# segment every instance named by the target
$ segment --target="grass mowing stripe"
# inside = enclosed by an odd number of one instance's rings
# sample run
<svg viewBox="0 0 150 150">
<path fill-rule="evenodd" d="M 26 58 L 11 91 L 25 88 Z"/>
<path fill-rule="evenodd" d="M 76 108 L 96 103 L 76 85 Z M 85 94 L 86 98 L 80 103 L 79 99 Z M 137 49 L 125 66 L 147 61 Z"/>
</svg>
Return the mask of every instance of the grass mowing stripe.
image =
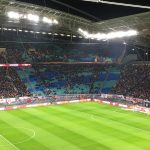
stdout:
<svg viewBox="0 0 150 150">
<path fill-rule="evenodd" d="M 139 121 L 141 126 L 144 125 L 145 128 L 145 125 L 148 125 L 147 122 L 148 121 L 150 116 L 149 115 L 138 112 L 135 112 L 124 110 L 118 107 L 113 107 L 109 105 L 105 104 L 100 104 L 96 103 L 95 105 L 94 103 L 92 104 L 87 106 L 87 108 L 91 110 L 95 110 L 96 107 L 100 112 L 101 110 L 105 112 L 106 111 L 108 115 L 109 113 L 107 112 L 113 112 L 114 115 L 115 113 L 115 118 L 121 119 L 123 118 L 119 118 L 121 117 L 119 116 L 127 118 L 130 121 L 134 121 L 134 124 L 137 123 L 139 124 Z M 149 129 L 150 129 L 150 125 L 146 128 Z M 79 106 L 77 105 L 76 105 L 77 107 Z"/>
<path fill-rule="evenodd" d="M 7 112 L 4 112 L 3 115 L 4 116 L 0 118 L 2 123 L 2 121 L 6 123 L 4 124 L 8 124 L 7 126 L 7 128 L 9 124 L 10 126 L 11 124 L 12 130 L 18 126 L 20 127 L 21 126 L 25 126 L 29 128 L 33 128 L 34 130 L 34 127 L 29 125 L 28 122 L 24 121 L 23 122 L 17 117 L 16 117 L 17 115 L 14 117 Z M 32 149 L 32 146 L 35 150 L 37 147 L 41 147 L 45 149 L 45 150 L 49 148 L 45 147 L 42 143 L 39 143 L 40 138 L 39 140 L 36 140 L 35 136 L 33 140 L 32 138 L 31 140 L 24 143 L 21 143 L 17 144 L 20 146 L 17 147 L 21 148 L 19 147 L 25 147 L 23 148 L 29 149 L 29 145 Z M 16 131 L 18 132 L 16 133 L 21 132 L 26 135 L 29 135 L 29 133 L 21 129 L 22 130 Z M 14 134 L 12 132 L 12 137 L 13 135 L 15 139 L 15 131 Z M 16 110 L 16 111 L 18 115 L 18 110 Z M 11 139 L 13 138 L 11 137 L 7 137 Z M 14 111 L 9 111 L 12 112 Z"/>
<path fill-rule="evenodd" d="M 30 109 L 18 110 L 0 113 L 0 127 L 4 127 L 8 124 L 14 127 L 17 126 L 26 126 L 35 130 L 36 132 L 36 136 L 34 139 L 36 143 L 32 142 L 32 140 L 25 143 L 20 143 L 18 147 L 22 150 L 32 149 L 41 150 L 86 150 L 117 150 L 121 148 L 123 150 L 129 149 L 136 150 L 149 150 L 150 137 L 149 132 L 149 118 L 146 114 L 135 113 L 123 110 L 118 108 L 96 103 L 79 103 L 77 104 L 69 104 L 56 106 L 32 108 Z M 13 130 L 8 132 L 10 133 L 8 139 L 13 137 L 16 138 L 15 133 L 19 132 L 17 130 Z M 142 122 L 137 125 L 138 121 L 142 121 Z M 36 145 L 34 144 L 39 143 Z M 144 127 L 141 126 L 144 125 Z"/>
<path fill-rule="evenodd" d="M 12 147 L 12 143 L 11 143 L 1 135 L 0 136 L 0 149 L 3 150 L 16 150 L 17 146 L 16 148 L 14 145 Z M 19 150 L 20 149 L 18 149 L 18 150 Z"/>
<path fill-rule="evenodd" d="M 93 106 L 100 109 L 98 110 L 104 110 L 105 113 L 105 110 L 109 111 L 109 109 L 114 112 L 114 115 L 116 112 L 116 117 L 120 115 L 123 116 L 128 117 L 129 120 L 130 118 L 132 122 L 133 120 L 138 122 L 139 121 L 144 122 L 148 120 L 150 116 L 147 114 L 146 114 L 139 112 L 126 110 L 119 107 L 115 107 L 110 105 L 97 103 L 98 104 Z M 89 106 L 90 108 L 90 105 Z"/>
<path fill-rule="evenodd" d="M 59 126 L 64 126 L 64 124 L 66 127 L 66 124 L 69 129 L 69 125 L 71 127 L 74 127 L 73 130 L 80 128 L 81 128 L 81 125 L 78 126 L 73 123 L 71 124 L 70 122 L 66 122 L 66 120 L 63 119 L 65 118 L 62 119 L 62 116 L 56 117 L 55 115 L 55 121 L 57 117 L 57 122 L 61 122 L 61 125 Z M 89 135 L 85 135 L 89 137 L 91 134 L 92 133 L 95 135 L 96 135 L 96 136 L 96 138 L 94 138 L 94 136 L 93 135 L 92 139 L 97 139 L 98 141 L 99 137 L 99 135 L 98 137 L 96 134 L 101 134 L 101 133 L 96 131 L 96 130 L 90 128 L 89 123 L 88 121 L 88 129 L 92 131 L 91 132 Z M 124 141 L 118 138 L 117 137 L 117 141 L 118 141 L 123 144 L 127 146 L 126 147 L 130 145 L 130 148 L 134 149 L 138 150 L 136 149 L 141 149 L 129 143 L 127 143 Z M 115 142 L 116 144 L 116 139 L 113 134 L 113 136 L 110 135 L 110 137 L 106 135 L 105 138 L 108 139 L 111 137 L 111 141 L 114 141 L 113 145 Z M 35 109 L 37 110 L 34 110 L 34 113 L 32 110 L 31 113 L 33 113 L 33 115 L 35 114 L 39 114 L 39 110 Z M 47 119 L 48 117 L 47 118 L 46 114 L 42 114 L 44 115 L 40 114 L 43 116 Z M 77 133 L 80 133 L 81 135 L 82 132 L 78 130 L 77 129 Z M 83 130 L 81 131 L 86 130 L 86 127 L 83 128 L 83 126 L 82 126 Z M 53 119 L 53 122 L 51 117 L 51 121 L 52 121 L 51 123 L 55 122 Z M 111 145 L 113 143 L 109 144 L 111 143 L 107 143 L 107 145 Z M 108 132 L 107 130 L 107 134 L 109 134 Z M 104 132 L 102 135 L 104 136 Z M 63 120 L 65 121 L 63 123 Z M 65 116 L 67 116 L 66 114 Z M 29 110 L 28 111 L 29 113 Z M 60 115 L 60 112 L 59 113 Z M 100 129 L 100 126 L 99 127 Z M 107 129 L 108 131 L 108 128 Z M 112 146 L 111 147 L 112 149 Z M 65 124 L 64 123 L 65 122 Z"/>
<path fill-rule="evenodd" d="M 110 148 L 109 148 L 105 146 L 104 145 L 106 144 L 102 144 L 100 141 L 96 141 L 100 139 L 98 138 L 97 134 L 94 134 L 92 130 L 89 134 L 88 132 L 90 131 L 85 129 L 87 128 L 82 129 L 82 127 L 81 126 L 77 126 L 73 123 L 74 124 L 71 124 L 61 116 L 62 120 L 55 119 L 57 118 L 55 116 L 54 119 L 51 115 L 50 118 L 51 121 L 48 122 L 51 124 L 53 124 L 58 127 L 64 129 L 65 126 L 67 129 L 68 130 L 72 130 L 70 131 L 77 133 L 75 134 L 80 134 L 80 136 L 85 138 L 87 139 L 88 136 L 88 140 L 86 140 L 85 139 L 85 144 L 88 145 L 89 148 L 89 139 L 90 139 L 90 141 L 96 140 L 94 141 L 99 143 L 98 144 L 99 148 L 103 149 L 103 148 L 107 150 L 108 149 L 112 149 L 112 148 L 113 147 L 109 146 Z M 45 116 L 42 119 L 46 118 L 47 121 L 48 115 L 47 117 L 45 113 L 44 112 L 42 116 Z M 33 112 L 33 115 L 35 118 L 34 114 L 39 114 L 39 112 Z M 61 122 L 61 124 L 59 124 L 56 122 Z M 93 148 L 91 147 L 90 147 L 91 150 Z M 94 135 L 91 134 L 93 133 Z M 36 111 L 35 109 L 34 111 Z M 65 122 L 67 123 L 64 123 Z"/>
<path fill-rule="evenodd" d="M 30 111 L 29 110 L 25 111 L 27 110 L 22 110 L 24 114 L 30 115 L 31 116 L 37 120 L 39 120 L 39 119 L 43 122 L 45 123 L 43 124 L 49 124 L 49 126 L 54 126 L 56 127 L 56 131 L 55 128 L 52 132 L 46 125 L 41 127 L 45 128 L 43 129 L 50 130 L 52 133 L 53 131 L 56 135 L 57 129 L 61 130 L 58 132 L 58 136 L 59 136 L 69 141 L 69 142 L 73 142 L 75 144 L 80 144 L 77 146 L 80 146 L 83 142 L 84 146 L 81 146 L 81 148 L 86 147 L 90 145 L 97 145 L 101 147 L 101 149 L 111 149 L 106 146 L 101 144 L 102 143 L 99 143 L 93 139 L 90 138 L 82 135 L 81 132 L 75 132 L 73 128 L 73 131 L 71 126 L 69 127 L 63 126 L 63 123 L 64 122 L 66 122 L 65 118 L 63 118 L 62 114 L 61 117 L 63 120 L 63 122 L 61 120 L 60 124 L 61 122 L 62 125 L 58 124 L 56 120 L 55 122 L 55 116 L 51 115 L 50 117 L 48 114 L 46 114 L 43 112 L 36 109 Z M 66 136 L 64 136 L 61 134 L 59 134 L 60 131 L 64 131 L 66 134 Z M 69 134 L 77 137 L 76 138 L 75 141 L 74 139 L 72 140 L 73 137 L 69 138 Z M 37 125 L 39 125 L 39 122 L 37 121 L 34 123 Z M 77 139 L 80 139 L 79 143 L 76 142 L 78 142 Z M 38 116 L 42 116 L 42 118 L 40 117 Z M 54 121 L 51 121 L 52 120 Z"/>
<path fill-rule="evenodd" d="M 145 143 L 149 143 L 150 142 L 148 137 L 148 141 L 146 138 L 142 138 L 145 136 L 142 136 L 141 132 L 140 134 L 139 132 L 137 137 L 137 132 L 134 132 L 133 128 L 131 131 L 126 131 L 127 127 L 123 128 L 125 129 L 120 129 L 121 127 L 118 128 L 118 125 L 112 125 L 115 123 L 110 124 L 108 121 L 110 120 L 107 121 L 108 123 L 106 124 L 106 120 L 101 121 L 103 122 L 98 122 L 95 124 L 93 124 L 93 128 L 95 128 L 96 130 L 97 126 L 97 123 L 99 124 L 98 126 L 105 128 L 107 127 L 107 131 L 106 129 L 107 132 L 103 134 L 112 134 L 113 137 L 114 135 L 121 139 L 122 139 L 127 142 L 128 142 L 132 141 L 133 143 L 136 142 L 139 147 L 146 148 L 149 146 Z M 77 117 L 81 117 L 81 121 L 82 120 L 84 119 L 85 120 L 86 116 L 88 120 L 90 120 L 89 118 L 91 117 L 86 115 L 83 115 L 83 112 L 82 115 L 81 115 Z M 77 116 L 77 113 L 75 112 L 74 111 L 72 115 L 74 115 L 70 118 L 75 118 L 73 117 Z M 137 143 L 137 140 L 141 141 L 145 141 L 143 142 L 147 145 L 140 144 L 142 143 L 140 142 Z M 65 112 L 61 111 L 63 109 L 61 108 L 59 113 L 61 114 Z M 68 111 L 71 116 L 71 110 Z M 115 131 L 115 133 L 112 132 L 111 129 Z M 91 127 L 89 126 L 90 122 L 88 123 L 88 127 Z M 120 135 L 118 134 L 117 136 L 117 133 L 120 133 Z M 52 109 L 55 107 L 50 108 Z M 84 117 L 82 118 L 81 116 L 82 116 Z M 94 120 L 96 121 L 98 120 Z M 67 114 L 66 115 L 67 117 Z"/>
<path fill-rule="evenodd" d="M 124 116 L 123 118 L 123 116 L 119 114 L 117 116 L 116 111 L 114 114 L 114 111 L 112 112 L 109 111 L 112 109 L 114 110 L 114 108 L 110 106 L 107 107 L 109 108 L 104 110 L 98 109 L 96 112 L 94 108 L 92 111 L 93 113 L 97 115 L 99 115 L 108 116 L 106 117 L 112 120 L 118 121 L 124 124 L 126 124 L 132 127 L 133 125 L 133 127 L 139 129 L 140 131 L 140 129 L 144 132 L 150 133 L 150 125 L 148 124 L 150 116 L 149 117 L 146 115 L 144 116 L 148 117 L 147 120 L 142 120 L 142 118 L 140 117 L 137 118 L 136 116 L 136 121 L 132 116 L 132 118 L 129 116 Z M 123 113 L 126 113 L 126 110 L 121 110 L 125 112 Z M 118 109 L 120 109 L 120 108 L 116 108 L 118 112 Z M 135 116 L 137 115 L 135 112 Z M 108 114 L 112 113 L 111 114 L 111 115 Z M 130 113 L 132 113 L 131 111 Z"/>
<path fill-rule="evenodd" d="M 107 116 L 106 118 L 110 118 L 108 119 L 119 122 L 130 126 L 136 128 L 140 130 L 140 129 L 144 132 L 150 132 L 150 127 L 148 123 L 147 125 L 147 121 L 149 120 L 145 120 L 144 124 L 139 122 L 135 122 L 132 118 L 132 120 L 128 118 L 130 117 L 126 116 L 126 118 L 124 115 L 124 117 L 119 114 L 117 115 L 115 111 L 115 115 L 113 110 L 111 113 L 111 109 L 115 110 L 114 109 L 114 107 L 107 105 L 105 106 L 108 106 L 108 109 L 103 110 L 98 108 L 99 109 L 93 108 L 92 110 L 90 109 L 87 113 L 91 112 L 92 113 L 94 114 L 92 115 Z M 70 105 L 69 107 L 71 111 L 72 108 L 75 112 L 76 109 L 78 111 L 78 108 L 80 108 L 80 104 L 79 106 L 76 105 L 72 106 L 74 105 Z M 84 113 L 84 109 L 83 111 L 81 110 L 83 109 L 79 110 L 80 111 Z M 66 106 L 68 105 L 64 106 L 65 108 L 69 108 Z M 86 106 L 86 108 L 90 107 L 91 106 Z M 124 113 L 126 113 L 125 109 L 124 111 L 123 109 Z M 121 108 L 116 108 L 119 109 Z M 144 127 L 146 126 L 147 128 Z M 102 103 L 101 105 L 103 105 Z M 149 119 L 148 117 L 147 119 Z M 77 106 L 77 109 L 76 108 Z"/>
<path fill-rule="evenodd" d="M 52 135 L 54 134 L 49 133 L 41 128 L 39 127 L 34 126 L 32 123 L 28 123 L 30 122 L 29 119 L 29 117 L 31 121 L 33 119 L 35 118 L 30 118 L 31 117 L 27 116 L 28 120 L 26 121 L 20 118 L 19 116 L 20 112 L 21 114 L 20 109 L 18 114 L 18 110 L 13 110 L 15 111 L 11 111 L 5 112 L 5 118 L 7 118 L 7 121 L 5 119 L 2 121 L 10 122 L 13 120 L 15 120 L 15 122 L 17 122 L 21 125 L 27 126 L 33 129 L 35 129 L 36 133 L 36 137 L 35 135 L 34 140 L 35 140 L 41 144 L 41 147 L 36 147 L 36 150 L 38 149 L 40 150 L 42 149 L 47 150 L 51 149 L 51 147 L 55 149 L 55 148 L 57 145 L 58 147 L 57 142 L 61 143 L 58 145 L 61 146 L 67 145 L 67 143 L 63 142 L 64 140 L 57 137 L 57 135 Z M 77 150 L 74 146 L 70 144 L 70 145 L 68 144 L 68 148 L 71 148 L 73 150 Z M 14 116 L 14 112 L 16 113 Z M 16 117 L 17 116 L 19 117 Z M 15 125 L 14 126 L 15 128 Z M 47 138 L 48 137 L 50 138 Z"/>
<path fill-rule="evenodd" d="M 48 150 L 49 149 L 57 149 L 55 148 L 59 149 L 65 146 L 66 145 L 67 145 L 67 149 L 64 148 L 64 150 L 70 149 L 75 150 L 80 150 L 80 148 L 76 145 L 74 145 L 70 143 L 69 142 L 64 140 L 64 138 L 60 138 L 57 134 L 55 134 L 52 132 L 50 132 L 44 128 L 46 123 L 46 121 L 45 123 L 42 119 L 38 119 L 37 121 L 37 118 L 32 116 L 32 115 L 27 114 L 27 115 L 20 110 L 21 112 L 20 111 L 19 115 L 17 111 L 11 111 L 11 116 L 12 114 L 15 118 L 16 114 L 18 116 L 20 120 L 26 120 L 27 116 L 28 118 L 28 123 L 29 121 L 31 125 L 36 127 L 36 131 L 38 130 L 41 132 L 37 132 L 36 137 L 39 136 L 39 140 L 42 140 L 39 142 L 43 142 L 46 143 L 47 141 L 47 146 L 49 146 Z M 40 124 L 35 124 L 35 122 L 37 122 Z M 32 119 L 29 119 L 29 115 L 30 117 Z M 47 126 L 48 127 L 50 124 L 47 125 Z M 43 136 L 43 140 L 42 138 Z M 58 143 L 60 144 L 57 144 Z"/>
<path fill-rule="evenodd" d="M 4 126 L 1 127 L 0 125 L 0 134 L 4 136 L 5 136 L 5 137 L 10 139 L 12 143 L 17 144 L 21 143 L 19 142 L 20 140 L 23 141 L 27 141 L 27 138 L 29 138 L 29 135 L 24 133 L 23 130 L 25 128 L 19 128 L 21 127 L 17 128 L 16 126 L 14 127 L 9 123 L 8 125 L 6 122 L 2 121 L 2 116 L 1 119 L 0 124 L 5 124 L 5 128 Z M 23 137 L 20 137 L 19 141 L 15 139 L 15 138 L 13 134 L 15 132 L 18 134 L 16 135 L 15 136 L 21 135 Z M 12 121 L 11 123 L 13 123 Z"/>
<path fill-rule="evenodd" d="M 113 114 L 112 112 L 110 116 L 110 112 L 109 114 L 103 114 L 99 113 L 95 114 L 95 113 L 89 111 L 88 113 L 84 113 L 84 112 L 82 109 L 80 112 L 83 114 L 79 116 L 78 115 L 76 112 L 78 112 L 79 110 L 76 111 L 76 109 L 75 111 L 72 105 L 70 109 L 70 107 L 63 107 L 63 109 L 61 108 L 60 110 L 59 107 L 53 107 L 50 109 L 58 109 L 56 110 L 61 111 L 60 113 L 66 112 L 67 113 L 72 113 L 73 116 L 81 117 L 86 118 L 84 117 L 92 118 L 93 115 L 98 115 L 94 117 L 101 119 L 99 118 L 104 119 L 110 119 L 107 121 L 117 123 L 116 126 L 121 125 L 121 126 L 124 125 L 126 129 L 127 127 L 132 129 L 130 130 L 132 131 L 133 129 L 136 130 L 146 133 L 146 134 L 150 132 L 145 130 L 144 130 L 140 128 L 137 128 L 133 126 L 120 122 L 119 123 L 120 119 L 119 121 L 114 119 L 115 117 L 114 115 L 112 120 L 112 116 Z M 103 116 L 107 116 L 108 117 L 103 117 Z M 95 112 L 97 112 L 96 109 Z M 109 123 L 108 124 L 109 126 Z"/>
<path fill-rule="evenodd" d="M 134 123 L 137 123 L 139 121 L 144 122 L 146 121 L 147 123 L 147 118 L 148 120 L 150 116 L 149 115 L 138 112 L 134 112 L 121 109 L 122 108 L 111 106 L 106 104 L 96 103 L 92 103 L 90 102 L 86 104 L 86 109 L 87 113 L 90 109 L 90 111 L 93 111 L 96 107 L 97 111 L 103 111 L 105 112 L 106 110 L 107 114 L 109 114 L 108 112 L 115 114 L 115 117 L 119 119 L 121 119 L 118 117 L 122 116 L 120 117 L 127 117 L 129 120 L 130 118 L 132 122 L 133 120 L 137 122 Z M 80 107 L 81 108 L 80 106 L 83 106 L 83 103 L 79 103 L 79 105 L 71 105 L 68 107 L 73 106 L 73 108 L 78 110 L 78 107 L 81 111 Z M 64 105 L 62 106 L 66 107 L 69 105 Z M 150 124 L 149 127 L 150 129 Z"/>
<path fill-rule="evenodd" d="M 18 148 L 6 138 L 4 136 L 0 135 L 0 138 L 4 140 L 5 142 L 6 140 L 6 144 L 7 143 L 12 147 L 14 148 L 12 149 L 19 150 L 19 148 Z"/>
<path fill-rule="evenodd" d="M 28 132 L 24 131 L 22 128 L 18 128 L 16 127 L 21 125 L 20 122 L 19 124 L 15 121 L 17 120 L 14 120 L 10 122 L 9 123 L 9 124 L 5 122 L 3 121 L 2 120 L 2 115 L 0 118 L 0 133 L 1 133 L 9 139 L 12 143 L 16 144 L 18 148 L 22 150 L 23 149 L 27 149 L 29 148 L 29 144 L 31 149 L 36 149 L 35 146 L 37 147 L 41 146 L 41 144 L 33 139 L 31 140 L 30 138 L 29 141 L 26 137 L 26 139 L 28 140 L 23 140 L 24 138 L 20 140 L 20 136 L 19 138 L 18 135 L 22 135 L 22 137 L 25 137 L 29 136 Z M 5 120 L 6 122 L 6 119 L 8 119 L 7 115 L 3 115 L 4 118 L 6 118 Z M 1 124 L 5 125 L 1 127 Z M 24 126 L 24 123 L 23 125 L 21 126 Z M 1 150 L 1 145 L 0 148 Z M 13 125 L 15 126 L 12 126 Z"/>
</svg>

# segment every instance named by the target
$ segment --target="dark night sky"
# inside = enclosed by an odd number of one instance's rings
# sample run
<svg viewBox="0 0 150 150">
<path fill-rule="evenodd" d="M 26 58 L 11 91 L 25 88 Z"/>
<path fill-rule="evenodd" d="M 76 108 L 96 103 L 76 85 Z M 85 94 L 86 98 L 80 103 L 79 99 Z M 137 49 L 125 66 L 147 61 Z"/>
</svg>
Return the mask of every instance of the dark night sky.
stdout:
<svg viewBox="0 0 150 150">
<path fill-rule="evenodd" d="M 68 4 L 76 8 L 86 12 L 98 18 L 100 19 L 98 20 L 104 20 L 119 17 L 135 14 L 145 12 L 150 10 L 146 9 L 134 8 L 130 7 L 118 6 L 105 4 L 88 2 L 83 1 L 79 0 L 58 0 L 56 1 L 61 2 L 67 4 Z M 17 0 L 19 1 L 31 3 L 40 5 L 49 7 L 63 11 L 67 12 L 84 17 L 89 19 L 93 19 L 76 11 L 69 9 L 66 7 L 55 2 L 51 2 L 54 0 Z M 113 0 L 108 0 L 106 1 L 120 2 L 133 4 L 150 6 L 150 0 Z M 97 21 L 96 19 L 95 21 Z"/>
</svg>

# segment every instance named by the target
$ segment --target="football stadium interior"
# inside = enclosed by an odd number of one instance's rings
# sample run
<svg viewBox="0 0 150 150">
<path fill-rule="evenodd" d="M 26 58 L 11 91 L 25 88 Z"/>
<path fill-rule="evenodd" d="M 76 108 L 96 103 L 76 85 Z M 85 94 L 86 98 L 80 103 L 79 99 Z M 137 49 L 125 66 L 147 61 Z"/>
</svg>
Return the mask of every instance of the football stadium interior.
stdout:
<svg viewBox="0 0 150 150">
<path fill-rule="evenodd" d="M 0 150 L 121 150 L 150 150 L 150 4 L 145 0 L 132 3 L 126 0 L 23 0 L 0 0 Z"/>
</svg>

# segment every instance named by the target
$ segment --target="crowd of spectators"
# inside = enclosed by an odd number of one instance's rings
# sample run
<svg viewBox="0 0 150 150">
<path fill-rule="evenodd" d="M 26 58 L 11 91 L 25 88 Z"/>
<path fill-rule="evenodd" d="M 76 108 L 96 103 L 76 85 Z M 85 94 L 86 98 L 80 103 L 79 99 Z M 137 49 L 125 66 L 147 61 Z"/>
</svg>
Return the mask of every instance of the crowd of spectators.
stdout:
<svg viewBox="0 0 150 150">
<path fill-rule="evenodd" d="M 42 46 L 39 44 L 34 47 L 34 45 L 24 45 L 19 44 L 11 47 L 6 48 L 5 53 L 0 53 L 0 63 L 26 63 L 24 62 L 30 63 L 49 62 L 98 62 L 109 63 L 116 62 L 117 60 L 117 58 L 115 58 L 107 57 L 100 53 L 99 48 L 98 50 L 93 49 L 96 47 L 92 46 L 89 48 L 86 46 L 81 48 L 76 46 L 75 50 L 73 46 L 69 46 L 65 47 L 65 45 L 48 45 L 44 47 L 42 44 Z"/>
<path fill-rule="evenodd" d="M 126 65 L 122 68 L 121 72 L 121 76 L 120 80 L 114 88 L 113 87 L 112 93 L 121 94 L 128 96 L 132 96 L 138 98 L 150 100 L 150 65 L 143 64 L 137 65 L 132 64 L 130 65 Z"/>
<path fill-rule="evenodd" d="M 15 48 L 13 49 L 7 49 L 6 52 L 6 58 L 9 64 L 10 63 L 24 63 L 25 61 L 23 58 L 23 50 L 20 50 Z"/>
<path fill-rule="evenodd" d="M 29 96 L 30 94 L 27 90 L 26 86 L 24 84 L 20 79 L 17 74 L 15 69 L 13 68 L 0 68 L 0 98 L 6 98 L 10 97 L 12 98 L 14 97 Z"/>
<path fill-rule="evenodd" d="M 24 63 L 25 61 L 25 59 L 23 59 L 23 52 L 17 49 L 6 49 L 5 52 L 0 53 L 0 63 L 3 64 L 9 63 L 13 64 L 18 63 Z"/>
<path fill-rule="evenodd" d="M 114 59 L 109 57 L 105 57 L 101 56 L 95 51 L 91 51 L 94 53 L 89 52 L 85 50 L 82 51 L 78 50 L 72 50 L 72 52 L 70 47 L 70 51 L 64 49 L 64 50 L 60 48 L 60 50 L 56 49 L 57 50 L 51 49 L 32 49 L 32 51 L 28 51 L 28 55 L 32 60 L 32 62 L 109 62 L 111 63 L 117 61 Z"/>
<path fill-rule="evenodd" d="M 100 78 L 100 73 L 103 72 L 107 73 L 108 69 L 113 66 L 99 65 L 58 65 L 39 67 L 38 65 L 33 67 L 35 71 L 30 75 L 33 77 L 38 77 L 39 81 L 37 83 L 41 88 L 41 86 L 45 87 L 45 91 L 44 91 L 46 95 L 57 95 L 57 90 L 63 89 L 65 94 L 98 94 L 100 89 L 102 85 L 101 86 L 100 81 L 97 85 L 96 83 L 101 80 Z M 138 65 L 130 64 L 131 65 L 126 65 L 121 68 L 121 72 L 120 79 L 116 85 L 112 90 L 112 93 L 115 94 L 127 96 L 132 96 L 136 98 L 142 98 L 140 99 L 150 100 L 150 65 L 141 65 L 143 64 Z M 30 92 L 28 92 L 27 88 L 23 82 L 19 77 L 17 72 L 15 68 L 0 68 L 0 98 L 10 97 L 14 97 L 31 96 Z"/>
<path fill-rule="evenodd" d="M 6 56 L 4 52 L 1 52 L 0 55 L 0 63 L 6 63 Z"/>
<path fill-rule="evenodd" d="M 46 90 L 45 93 L 48 94 L 55 94 L 59 93 L 56 91 L 58 90 L 64 89 L 64 94 L 86 94 L 91 93 L 98 92 L 98 89 L 100 89 L 100 85 L 98 86 L 99 85 L 94 86 L 94 84 L 100 80 L 99 76 L 101 72 L 105 72 L 105 66 L 85 65 L 60 65 L 56 66 L 46 66 L 46 67 L 34 66 L 34 72 L 32 72 L 32 76 L 35 77 L 39 76 L 39 80 L 38 85 L 40 86 L 44 86 Z M 52 75 L 55 74 L 54 76 L 50 78 L 51 75 Z M 52 90 L 54 86 L 55 88 L 56 86 L 55 90 Z M 48 75 L 45 74 L 50 73 L 52 73 Z M 43 68 L 45 69 L 43 72 Z"/>
</svg>

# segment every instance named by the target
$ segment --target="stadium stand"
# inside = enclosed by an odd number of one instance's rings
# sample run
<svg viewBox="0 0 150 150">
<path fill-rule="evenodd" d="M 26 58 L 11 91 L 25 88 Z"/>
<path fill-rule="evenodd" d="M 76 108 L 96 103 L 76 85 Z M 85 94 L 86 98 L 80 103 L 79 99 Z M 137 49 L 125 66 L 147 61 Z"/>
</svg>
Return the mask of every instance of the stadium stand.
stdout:
<svg viewBox="0 0 150 150">
<path fill-rule="evenodd" d="M 0 44 L 2 51 L 0 51 L 0 64 L 16 64 L 29 63 L 33 66 L 29 68 L 0 68 L 1 73 L 0 92 L 1 90 L 0 97 L 8 97 L 31 96 L 40 96 L 68 94 L 98 94 L 102 93 L 106 94 L 110 93 L 115 94 L 119 94 L 127 96 L 132 96 L 145 99 L 149 99 L 149 71 L 149 66 L 133 65 L 122 65 L 122 63 L 133 63 L 139 59 L 135 49 L 135 47 L 133 52 L 132 46 L 128 46 L 128 44 L 119 40 L 109 41 L 100 41 L 98 42 L 91 39 L 80 39 L 78 34 L 78 42 L 68 40 L 64 40 L 64 37 L 60 37 L 61 33 L 59 33 L 55 36 L 56 33 L 50 33 L 54 35 L 45 34 L 41 31 L 38 35 L 36 31 L 31 33 L 31 30 L 22 28 L 20 33 L 18 29 L 1 28 L 0 39 L 1 43 Z M 99 63 L 99 65 L 66 65 L 48 65 L 53 62 L 58 62 L 69 63 L 80 62 Z M 67 39 L 68 33 L 64 33 Z M 125 54 L 128 50 L 128 55 Z M 138 51 L 142 51 L 139 48 Z"/>
<path fill-rule="evenodd" d="M 105 65 L 94 66 L 78 65 L 62 66 L 64 65 L 48 66 L 35 66 L 34 64 L 32 68 L 25 69 L 21 68 L 11 69 L 1 69 L 1 72 L 5 74 L 5 76 L 10 76 L 13 82 L 11 82 L 6 78 L 4 79 L 9 86 L 7 87 L 12 87 L 12 90 L 3 90 L 4 86 L 5 85 L 1 86 L 1 97 L 12 97 L 30 95 L 31 92 L 34 95 L 48 95 L 53 94 L 57 95 L 64 94 L 88 94 L 111 93 L 127 95 L 145 99 L 149 99 L 149 77 L 144 77 L 149 75 L 148 70 L 150 69 L 149 66 L 143 65 L 126 65 L 123 67 L 113 67 L 103 64 Z M 107 52 L 109 57 L 105 57 L 108 55 L 103 51 L 99 51 L 99 45 L 70 44 L 66 44 L 62 43 L 61 44 L 51 43 L 47 44 L 33 43 L 12 43 L 6 45 L 6 51 L 0 53 L 0 63 L 23 63 L 30 62 L 28 63 L 59 62 L 96 62 L 101 62 L 106 63 L 110 62 L 113 63 L 118 59 Z M 4 84 L 2 80 L 0 84 Z M 121 79 L 120 76 L 120 69 L 121 71 Z M 19 89 L 19 93 L 17 90 L 14 89 Z M 9 75 L 8 72 L 11 74 Z"/>
<path fill-rule="evenodd" d="M 30 63 L 49 62 L 104 62 L 109 63 L 116 62 L 117 60 L 117 56 L 107 56 L 104 51 L 99 51 L 100 45 L 92 45 L 72 44 L 61 44 L 57 43 L 49 44 L 25 44 L 21 43 L 23 44 L 15 44 L 17 45 L 11 44 L 7 44 L 6 48 L 6 52 L 0 54 L 1 60 L 0 58 L 0 63 L 23 63 L 25 62 Z"/>
<path fill-rule="evenodd" d="M 146 99 L 150 100 L 150 87 L 149 89 L 150 83 L 150 65 L 142 64 L 137 65 L 131 64 L 130 65 L 126 65 L 122 67 L 121 72 L 121 76 L 119 81 L 112 91 L 113 93 L 127 95 L 144 99 Z"/>
<path fill-rule="evenodd" d="M 27 90 L 25 85 L 24 84 L 20 79 L 18 76 L 18 75 L 15 70 L 16 69 L 10 68 L 0 68 L 0 96 L 1 98 L 16 97 L 23 96 L 27 95 L 25 96 L 30 96 L 30 94 Z"/>
<path fill-rule="evenodd" d="M 18 69 L 18 73 L 24 82 L 27 86 L 30 92 L 34 94 L 38 94 L 39 93 L 43 95 L 44 94 L 48 94 L 46 95 L 53 94 L 57 95 L 62 94 L 82 94 L 97 93 L 101 93 L 101 91 L 105 91 L 107 93 L 117 81 L 119 77 L 119 71 L 117 72 L 113 72 L 116 71 L 111 68 L 115 68 L 115 67 L 102 65 L 94 66 L 96 65 L 55 65 L 53 66 L 33 66 L 32 68 L 24 69 L 20 68 Z M 104 84 L 108 82 L 111 81 L 111 84 Z"/>
</svg>

